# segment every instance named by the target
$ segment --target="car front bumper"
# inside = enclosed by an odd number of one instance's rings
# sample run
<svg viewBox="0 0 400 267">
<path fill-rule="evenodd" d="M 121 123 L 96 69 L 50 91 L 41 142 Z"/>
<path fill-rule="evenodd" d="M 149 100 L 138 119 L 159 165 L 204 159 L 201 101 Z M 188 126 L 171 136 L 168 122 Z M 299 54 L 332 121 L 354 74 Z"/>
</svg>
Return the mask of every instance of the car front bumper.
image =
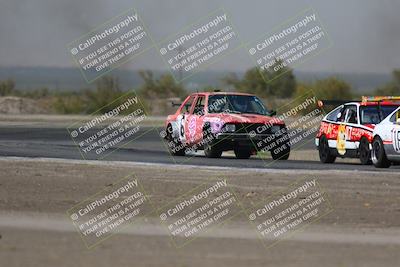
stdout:
<svg viewBox="0 0 400 267">
<path fill-rule="evenodd" d="M 234 141 L 261 141 L 270 139 L 274 140 L 278 137 L 273 134 L 257 134 L 253 135 L 249 133 L 218 133 L 220 134 L 216 134 L 216 139 L 219 140 L 224 140 L 226 139 Z"/>
<path fill-rule="evenodd" d="M 290 141 L 289 135 L 262 134 L 257 134 L 253 135 L 248 133 L 220 133 L 216 135 L 215 134 L 217 146 L 218 145 L 226 150 L 229 149 L 233 149 L 236 147 L 241 147 L 246 148 L 257 151 L 268 151 L 272 148 L 275 148 L 284 144 L 288 145 Z"/>
</svg>

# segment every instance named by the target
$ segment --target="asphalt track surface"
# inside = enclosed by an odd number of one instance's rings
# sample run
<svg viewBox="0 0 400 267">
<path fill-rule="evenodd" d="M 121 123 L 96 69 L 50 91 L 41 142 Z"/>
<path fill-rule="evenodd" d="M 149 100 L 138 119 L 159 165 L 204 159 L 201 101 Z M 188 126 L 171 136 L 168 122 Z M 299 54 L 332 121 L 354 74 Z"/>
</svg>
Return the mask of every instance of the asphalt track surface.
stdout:
<svg viewBox="0 0 400 267">
<path fill-rule="evenodd" d="M 201 151 L 193 155 L 182 157 L 175 157 L 171 156 L 159 135 L 159 129 L 153 128 L 141 128 L 137 139 L 107 155 L 103 160 L 116 161 L 130 161 L 152 163 L 175 164 L 185 164 L 205 166 L 214 166 L 248 168 L 294 169 L 315 170 L 352 170 L 386 172 L 397 172 L 400 170 L 399 166 L 393 166 L 388 169 L 377 169 L 373 166 L 365 166 L 356 163 L 340 162 L 333 164 L 323 164 L 318 161 L 312 160 L 298 160 L 274 161 L 270 159 L 261 159 L 257 156 L 253 156 L 249 159 L 245 160 L 236 159 L 233 155 L 224 155 L 219 159 L 214 159 L 206 158 Z M 67 130 L 61 127 L 51 127 L 45 128 L 26 126 L 10 127 L 12 126 L 2 126 L 0 129 L 0 156 L 59 158 L 70 159 L 82 159 L 82 156 L 77 147 L 72 140 Z M 306 153 L 317 153 L 314 146 L 314 141 L 311 136 L 300 148 Z M 96 157 L 90 156 L 84 159 L 97 159 Z"/>
<path fill-rule="evenodd" d="M 335 164 L 325 165 L 316 160 L 316 152 L 311 138 L 297 153 L 295 159 L 305 159 L 274 162 L 253 157 L 248 160 L 238 160 L 229 155 L 219 159 L 211 159 L 201 156 L 172 158 L 160 138 L 157 130 L 141 132 L 142 136 L 99 161 L 82 161 L 82 157 L 66 129 L 61 127 L 3 126 L 0 130 L 0 162 L 2 173 L 0 181 L 0 263 L 5 262 L 7 266 L 94 266 L 98 267 L 119 266 L 155 266 L 192 267 L 293 266 L 325 266 L 329 267 L 348 266 L 398 266 L 400 241 L 399 237 L 400 196 L 398 166 L 383 170 L 376 169 L 372 166 L 339 162 Z M 90 250 L 86 248 L 65 212 L 82 200 L 113 185 L 116 178 L 123 177 L 134 172 L 148 190 L 154 204 L 163 206 L 218 174 L 225 174 L 246 204 L 275 194 L 300 177 L 314 177 L 320 181 L 329 196 L 334 210 L 325 216 L 320 217 L 304 229 L 295 233 L 275 246 L 267 248 L 263 246 L 244 212 L 216 229 L 202 233 L 188 245 L 178 249 L 171 243 L 171 236 L 154 213 L 123 229 L 114 236 Z M 210 168 L 202 168 L 192 165 L 211 166 Z M 174 165 L 177 159 L 181 161 L 182 165 Z M 225 167 L 236 167 L 229 170 Z"/>
</svg>

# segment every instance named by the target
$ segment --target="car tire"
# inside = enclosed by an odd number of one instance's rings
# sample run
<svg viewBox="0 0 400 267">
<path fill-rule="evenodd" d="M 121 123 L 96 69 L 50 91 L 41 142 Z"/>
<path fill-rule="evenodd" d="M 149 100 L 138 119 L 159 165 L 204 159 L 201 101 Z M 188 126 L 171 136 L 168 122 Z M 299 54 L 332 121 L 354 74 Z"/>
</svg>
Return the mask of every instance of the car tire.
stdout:
<svg viewBox="0 0 400 267">
<path fill-rule="evenodd" d="M 290 155 L 290 147 L 288 143 L 285 144 L 285 149 L 277 153 L 274 152 L 274 150 L 271 150 L 271 156 L 273 159 L 274 160 L 288 160 Z"/>
<path fill-rule="evenodd" d="M 203 130 L 203 140 L 207 140 L 210 139 L 210 141 L 206 141 L 204 144 L 204 153 L 206 157 L 211 158 L 220 158 L 222 155 L 222 151 L 215 143 L 215 139 L 211 132 L 210 134 L 209 127 L 209 125 L 205 125 L 204 129 Z"/>
<path fill-rule="evenodd" d="M 217 148 L 216 145 L 211 144 L 213 143 L 206 143 L 204 149 L 204 153 L 206 157 L 211 158 L 220 158 L 222 155 L 222 150 Z"/>
<path fill-rule="evenodd" d="M 379 136 L 378 136 L 374 138 L 372 145 L 372 149 L 371 153 L 372 161 L 375 167 L 380 168 L 386 168 L 390 167 L 391 163 L 387 158 L 384 148 L 382 140 Z"/>
<path fill-rule="evenodd" d="M 172 134 L 173 132 L 172 126 L 170 123 L 167 127 L 166 132 L 166 137 L 168 149 L 172 156 L 185 156 L 185 152 L 186 148 L 178 138 L 174 138 Z"/>
<path fill-rule="evenodd" d="M 331 151 L 328 144 L 328 139 L 324 136 L 322 136 L 319 141 L 318 149 L 319 151 L 319 157 L 321 162 L 324 163 L 334 163 L 336 159 L 336 156 L 332 155 Z"/>
<path fill-rule="evenodd" d="M 252 153 L 251 152 L 249 149 L 243 149 L 235 148 L 234 151 L 235 155 L 237 159 L 249 159 Z"/>
<path fill-rule="evenodd" d="M 367 138 L 365 137 L 364 137 L 360 139 L 359 154 L 361 164 L 366 165 L 370 165 L 372 164 L 371 155 L 371 151 L 369 147 L 369 142 Z"/>
</svg>

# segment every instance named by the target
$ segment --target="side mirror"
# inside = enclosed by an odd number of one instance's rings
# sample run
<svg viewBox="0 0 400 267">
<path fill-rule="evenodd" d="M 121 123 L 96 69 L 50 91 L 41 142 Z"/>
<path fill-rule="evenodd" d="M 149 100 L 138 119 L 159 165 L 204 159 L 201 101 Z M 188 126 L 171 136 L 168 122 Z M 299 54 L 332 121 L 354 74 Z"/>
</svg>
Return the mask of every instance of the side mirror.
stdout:
<svg viewBox="0 0 400 267">
<path fill-rule="evenodd" d="M 269 112 L 270 116 L 274 116 L 278 113 L 274 110 L 272 110 Z"/>
</svg>

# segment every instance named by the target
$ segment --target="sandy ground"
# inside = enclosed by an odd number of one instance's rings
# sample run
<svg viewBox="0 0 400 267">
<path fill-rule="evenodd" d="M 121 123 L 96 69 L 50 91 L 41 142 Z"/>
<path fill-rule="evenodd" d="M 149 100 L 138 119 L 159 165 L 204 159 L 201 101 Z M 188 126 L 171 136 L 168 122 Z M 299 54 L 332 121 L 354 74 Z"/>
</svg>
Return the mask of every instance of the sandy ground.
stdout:
<svg viewBox="0 0 400 267">
<path fill-rule="evenodd" d="M 266 171 L 262 169 L 246 170 L 222 168 L 217 169 L 168 165 L 148 165 L 125 162 L 110 162 L 18 159 L 2 158 L 0 162 L 0 259 L 4 266 L 285 266 L 397 266 L 400 261 L 400 179 L 399 174 L 349 171 L 330 171 L 270 170 Z M 146 189 L 149 198 L 156 208 L 160 207 L 214 177 L 225 177 L 244 204 L 250 205 L 286 188 L 299 178 L 315 178 L 329 196 L 333 211 L 299 232 L 267 249 L 261 243 L 245 214 L 240 214 L 230 221 L 208 232 L 202 234 L 183 248 L 176 248 L 171 241 L 170 236 L 155 214 L 151 214 L 91 249 L 86 248 L 66 214 L 67 210 L 81 201 L 105 188 L 113 186 L 118 179 L 133 173 Z"/>
</svg>

